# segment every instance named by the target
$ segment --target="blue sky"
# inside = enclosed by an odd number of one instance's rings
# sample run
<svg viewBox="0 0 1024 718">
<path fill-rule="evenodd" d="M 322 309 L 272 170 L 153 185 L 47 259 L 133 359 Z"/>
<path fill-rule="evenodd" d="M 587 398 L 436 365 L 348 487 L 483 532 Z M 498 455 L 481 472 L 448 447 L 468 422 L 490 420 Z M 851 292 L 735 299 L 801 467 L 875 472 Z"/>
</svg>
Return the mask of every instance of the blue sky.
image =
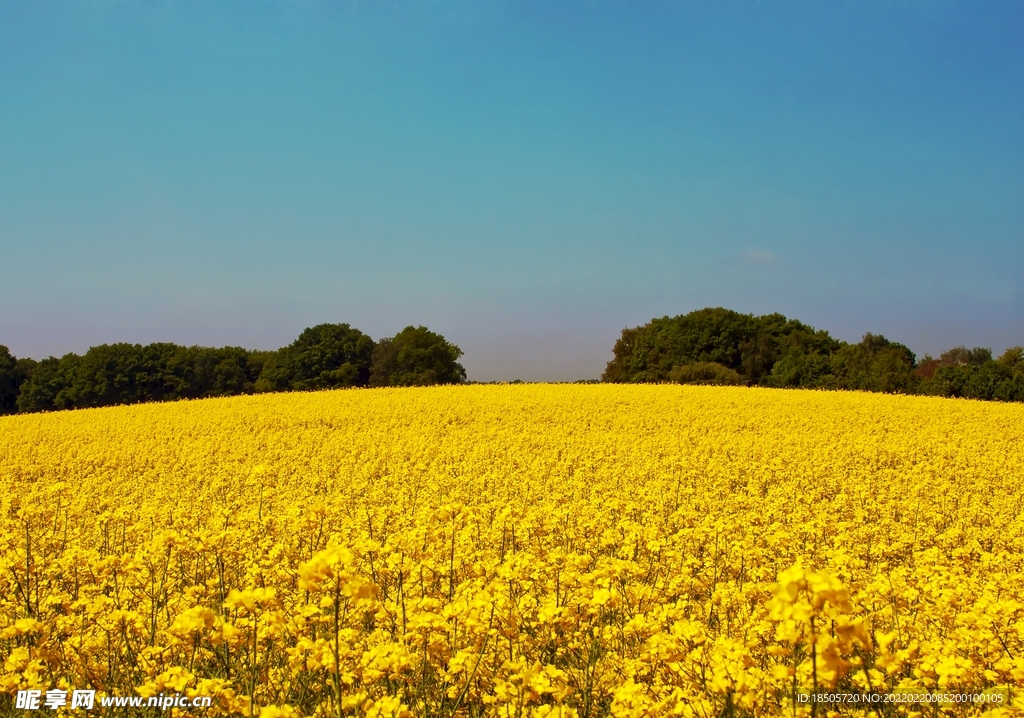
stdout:
<svg viewBox="0 0 1024 718">
<path fill-rule="evenodd" d="M 622 327 L 707 306 L 796 317 L 848 341 L 878 331 L 924 355 L 962 344 L 1004 348 L 1024 342 L 1024 4 L 1017 2 L 218 2 L 0 2 L 0 339 L 15 355 L 41 358 L 116 340 L 277 348 L 318 322 L 347 322 L 378 338 L 421 323 L 461 345 L 471 380 L 597 378 Z"/>
</svg>

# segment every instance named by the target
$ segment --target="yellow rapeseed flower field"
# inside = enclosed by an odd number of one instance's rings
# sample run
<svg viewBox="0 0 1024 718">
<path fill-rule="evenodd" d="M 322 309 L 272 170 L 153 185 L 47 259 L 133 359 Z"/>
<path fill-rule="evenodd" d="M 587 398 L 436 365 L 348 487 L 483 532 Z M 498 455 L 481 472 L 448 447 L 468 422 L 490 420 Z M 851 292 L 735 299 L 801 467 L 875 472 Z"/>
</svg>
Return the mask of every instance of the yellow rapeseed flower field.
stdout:
<svg viewBox="0 0 1024 718">
<path fill-rule="evenodd" d="M 616 717 L 782 715 L 1020 715 L 1024 671 L 1024 406 L 886 395 L 671 386 L 512 385 L 369 390 L 270 395 L 0 418 L 0 714 L 29 715 L 13 704 L 18 690 L 95 689 L 98 695 L 213 696 L 210 709 L 138 709 L 131 715 L 374 716 Z M 933 702 L 819 703 L 809 695 L 940 695 Z M 962 693 L 1003 702 L 963 703 Z M 67 705 L 48 714 L 84 715 Z"/>
</svg>

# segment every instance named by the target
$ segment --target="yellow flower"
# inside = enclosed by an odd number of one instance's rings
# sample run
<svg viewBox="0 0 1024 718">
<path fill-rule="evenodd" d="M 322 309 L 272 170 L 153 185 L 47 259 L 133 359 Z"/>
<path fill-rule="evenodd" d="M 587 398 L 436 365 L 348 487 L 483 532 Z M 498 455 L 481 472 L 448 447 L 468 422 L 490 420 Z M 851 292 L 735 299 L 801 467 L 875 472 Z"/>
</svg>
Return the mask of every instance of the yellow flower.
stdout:
<svg viewBox="0 0 1024 718">
<path fill-rule="evenodd" d="M 1013 588 L 1023 584 L 1024 406 L 840 392 L 805 392 L 721 387 L 524 385 L 443 387 L 280 394 L 0 418 L 0 692 L 90 687 L 100 695 L 205 699 L 209 715 L 356 716 L 472 715 L 532 718 L 810 715 L 810 706 L 793 702 L 794 692 L 988 694 L 997 685 L 1007 701 L 1024 693 L 1024 604 Z M 1010 715 L 1015 706 L 959 703 L 958 715 Z"/>
</svg>

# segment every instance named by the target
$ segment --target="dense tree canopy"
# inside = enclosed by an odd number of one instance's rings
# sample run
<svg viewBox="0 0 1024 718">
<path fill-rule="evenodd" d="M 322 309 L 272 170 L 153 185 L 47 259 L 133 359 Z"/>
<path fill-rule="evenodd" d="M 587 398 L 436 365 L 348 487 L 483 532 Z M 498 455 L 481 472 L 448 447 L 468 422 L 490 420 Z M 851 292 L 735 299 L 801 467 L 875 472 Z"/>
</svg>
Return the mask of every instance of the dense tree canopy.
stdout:
<svg viewBox="0 0 1024 718">
<path fill-rule="evenodd" d="M 614 357 L 608 365 L 602 379 L 614 382 L 650 382 L 671 381 L 671 373 L 676 367 L 699 363 L 715 363 L 742 375 L 747 382 L 757 383 L 774 367 L 780 356 L 788 352 L 832 352 L 839 344 L 827 334 L 779 314 L 759 316 L 747 315 L 721 308 L 709 308 L 678 316 L 655 319 L 643 326 L 624 330 L 613 350 Z"/>
<path fill-rule="evenodd" d="M 294 342 L 268 357 L 256 388 L 263 391 L 306 390 L 367 386 L 369 379 L 374 343 L 370 337 L 346 324 L 322 324 L 304 330 Z"/>
<path fill-rule="evenodd" d="M 466 380 L 465 369 L 456 361 L 464 354 L 460 348 L 448 342 L 440 335 L 432 332 L 422 326 L 408 326 L 392 338 L 381 340 L 374 349 L 370 386 L 418 386 L 461 383 Z"/>
<path fill-rule="evenodd" d="M 960 346 L 943 353 L 938 360 L 927 358 L 917 372 L 921 380 L 918 387 L 921 393 L 944 396 L 1009 401 L 1024 401 L 1024 348 L 1019 346 L 1010 348 L 997 359 L 993 359 L 991 349 L 977 347 L 972 349 Z"/>
<path fill-rule="evenodd" d="M 866 334 L 860 342 L 852 344 L 836 340 L 827 333 L 777 314 L 760 316 L 746 315 L 720 308 L 709 308 L 678 316 L 653 319 L 646 325 L 622 330 L 602 379 L 612 382 L 740 383 L 777 387 L 839 389 L 897 393 L 921 393 L 945 396 L 1018 401 L 1024 401 L 1024 349 L 1014 347 L 994 361 L 990 349 L 960 347 L 944 352 L 938 360 L 928 357 L 918 366 L 914 353 L 903 345 L 876 334 Z"/>
<path fill-rule="evenodd" d="M 456 362 L 462 351 L 425 327 L 409 327 L 381 344 L 382 349 L 367 335 L 347 324 L 323 324 L 305 329 L 293 343 L 276 351 L 251 351 L 236 347 L 211 348 L 160 343 L 145 345 L 122 343 L 91 347 L 83 356 L 72 353 L 36 362 L 30 359 L 15 359 L 5 347 L 0 347 L 0 413 L 47 411 L 157 401 L 224 396 L 271 391 L 298 391 L 369 386 L 372 374 L 381 385 L 396 386 L 464 382 L 465 370 Z M 373 367 L 375 356 L 382 365 Z"/>
<path fill-rule="evenodd" d="M 21 383 L 19 379 L 17 361 L 10 353 L 8 347 L 0 345 L 0 414 L 14 413 L 17 409 L 17 399 Z"/>
<path fill-rule="evenodd" d="M 783 355 L 762 382 L 768 386 L 861 390 L 865 391 L 911 393 L 915 386 L 915 356 L 907 347 L 891 342 L 883 336 L 868 333 L 858 344 L 835 342 L 826 351 L 824 346 L 794 345 Z"/>
<path fill-rule="evenodd" d="M 144 345 L 121 343 L 90 348 L 85 355 L 67 354 L 59 359 L 52 357 L 38 362 L 21 388 L 17 409 L 23 412 L 92 407 L 143 402 L 223 396 L 252 392 L 262 364 L 261 353 L 234 347 L 215 348 L 185 347 L 167 343 Z"/>
</svg>

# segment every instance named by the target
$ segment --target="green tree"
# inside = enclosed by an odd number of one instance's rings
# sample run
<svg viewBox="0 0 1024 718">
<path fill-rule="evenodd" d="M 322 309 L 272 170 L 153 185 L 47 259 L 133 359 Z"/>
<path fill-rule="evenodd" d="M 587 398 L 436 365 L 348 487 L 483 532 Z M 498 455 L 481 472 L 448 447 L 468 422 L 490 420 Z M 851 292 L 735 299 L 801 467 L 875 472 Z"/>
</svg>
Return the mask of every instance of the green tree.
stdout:
<svg viewBox="0 0 1024 718">
<path fill-rule="evenodd" d="M 79 362 L 70 389 L 71 399 L 76 407 L 95 407 L 176 399 L 188 395 L 188 377 L 174 375 L 168 367 L 181 348 L 171 343 L 157 343 L 146 345 L 119 343 L 100 345 L 89 349 Z"/>
<path fill-rule="evenodd" d="M 8 347 L 0 345 L 0 415 L 13 413 L 17 412 L 17 400 L 21 382 L 18 375 L 18 363 L 15 357 L 11 355 Z"/>
<path fill-rule="evenodd" d="M 741 371 L 751 383 L 762 383 L 771 372 L 777 362 L 785 355 L 795 352 L 827 356 L 839 348 L 840 343 L 823 330 L 817 330 L 797 320 L 791 320 L 780 314 L 776 313 L 754 317 L 757 328 L 757 336 L 740 344 L 741 360 Z"/>
<path fill-rule="evenodd" d="M 765 377 L 762 383 L 768 386 L 786 388 L 837 388 L 837 379 L 832 373 L 830 355 L 795 343 L 779 359 L 773 366 L 769 375 Z"/>
<path fill-rule="evenodd" d="M 392 338 L 379 341 L 373 352 L 369 385 L 377 387 L 392 386 L 420 386 L 463 383 L 466 379 L 465 369 L 456 361 L 464 354 L 459 347 L 446 341 L 443 336 L 430 331 L 424 326 L 408 326 Z"/>
<path fill-rule="evenodd" d="M 968 349 L 964 346 L 959 346 L 942 353 L 939 359 L 940 364 L 944 366 L 962 366 L 967 365 L 980 366 L 988 362 L 993 360 L 991 349 L 979 347 Z"/>
<path fill-rule="evenodd" d="M 671 380 L 670 374 L 675 368 L 694 364 L 715 363 L 740 374 L 750 383 L 759 383 L 766 377 L 781 356 L 794 350 L 830 352 L 839 346 L 828 334 L 776 313 L 760 316 L 740 313 L 722 308 L 706 308 L 684 315 L 654 319 L 642 326 L 624 330 L 613 348 L 613 357 L 602 376 L 602 380 L 612 382 L 658 382 Z"/>
<path fill-rule="evenodd" d="M 81 358 L 78 354 L 69 353 L 59 359 L 52 356 L 36 363 L 29 377 L 21 386 L 18 398 L 18 412 L 50 411 L 76 408 L 72 388 Z"/>
<path fill-rule="evenodd" d="M 650 324 L 640 327 L 622 329 L 620 338 L 616 342 L 613 348 L 613 359 L 607 363 L 606 369 L 602 376 L 602 381 L 617 383 L 629 382 L 632 375 L 631 363 L 637 338 Z"/>
<path fill-rule="evenodd" d="M 252 393 L 263 362 L 254 358 L 258 353 L 235 347 L 212 348 L 194 346 L 190 347 L 177 347 L 163 371 L 176 384 L 172 391 L 167 393 L 165 398 L 198 398 L 224 396 Z"/>
<path fill-rule="evenodd" d="M 740 344 L 757 336 L 757 325 L 754 317 L 721 308 L 708 308 L 682 315 L 655 319 L 640 327 L 624 330 L 613 351 L 615 355 L 602 376 L 603 381 L 630 382 L 656 382 L 669 381 L 671 372 L 676 366 L 713 362 L 734 370 L 740 368 L 742 359 Z"/>
<path fill-rule="evenodd" d="M 834 353 L 831 359 L 831 372 L 836 378 L 836 388 L 891 393 L 914 393 L 918 380 L 914 373 L 916 358 L 913 352 L 904 345 L 892 342 L 883 336 L 866 333 L 859 344 L 845 344 Z"/>
<path fill-rule="evenodd" d="M 1008 348 L 998 359 L 998 362 L 1010 368 L 1016 372 L 1024 373 L 1024 347 L 1018 346 Z"/>
<path fill-rule="evenodd" d="M 988 400 L 1013 401 L 1024 401 L 1024 367 L 1013 348 L 996 360 L 992 360 L 990 350 L 972 349 L 964 362 L 963 347 L 942 354 L 946 361 L 936 369 L 933 378 L 921 382 L 922 393 L 944 396 Z"/>
<path fill-rule="evenodd" d="M 281 392 L 291 390 L 294 368 L 288 353 L 288 347 L 284 347 L 278 350 L 269 352 L 264 356 L 261 370 L 255 384 L 255 392 Z"/>
<path fill-rule="evenodd" d="M 262 362 L 261 357 L 250 362 L 250 353 L 238 347 L 218 348 L 184 347 L 169 343 L 155 343 L 147 345 L 120 343 L 93 347 L 83 356 L 69 354 L 58 360 L 52 357 L 34 365 L 18 399 L 18 409 L 23 412 L 92 407 L 251 393 Z"/>
<path fill-rule="evenodd" d="M 369 384 L 372 358 L 375 344 L 371 338 L 347 324 L 322 324 L 304 330 L 293 343 L 266 357 L 256 385 L 258 391 L 310 390 L 362 386 Z"/>
</svg>

